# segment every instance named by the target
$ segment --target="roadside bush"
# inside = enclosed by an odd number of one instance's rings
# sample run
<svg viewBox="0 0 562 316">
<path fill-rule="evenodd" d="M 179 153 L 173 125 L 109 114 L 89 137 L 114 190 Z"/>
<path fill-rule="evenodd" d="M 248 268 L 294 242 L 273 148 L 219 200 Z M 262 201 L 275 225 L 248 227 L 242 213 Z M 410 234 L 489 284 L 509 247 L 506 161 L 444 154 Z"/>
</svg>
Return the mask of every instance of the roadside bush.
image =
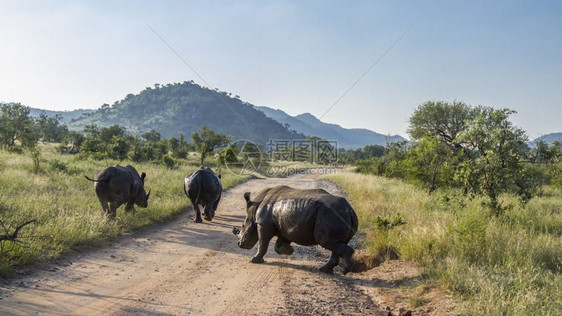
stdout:
<svg viewBox="0 0 562 316">
<path fill-rule="evenodd" d="M 163 164 L 169 169 L 174 169 L 176 166 L 176 161 L 172 158 L 168 156 L 164 156 L 162 159 Z"/>
<path fill-rule="evenodd" d="M 413 260 L 423 266 L 426 274 L 431 280 L 459 295 L 465 308 L 464 314 L 475 315 L 557 315 L 562 307 L 562 191 L 554 186 L 545 187 L 543 194 L 533 198 L 526 204 L 516 203 L 518 197 L 513 194 L 498 195 L 498 203 L 513 205 L 500 216 L 492 216 L 490 210 L 482 205 L 484 197 L 469 198 L 458 189 L 437 190 L 434 194 L 428 195 L 414 186 L 398 180 L 353 173 L 342 173 L 326 177 L 341 185 L 358 214 L 359 222 L 359 233 L 364 236 L 364 247 L 376 255 L 385 250 L 395 250 L 402 259 Z M 400 213 L 406 223 L 385 231 L 382 227 L 388 227 Z"/>
</svg>

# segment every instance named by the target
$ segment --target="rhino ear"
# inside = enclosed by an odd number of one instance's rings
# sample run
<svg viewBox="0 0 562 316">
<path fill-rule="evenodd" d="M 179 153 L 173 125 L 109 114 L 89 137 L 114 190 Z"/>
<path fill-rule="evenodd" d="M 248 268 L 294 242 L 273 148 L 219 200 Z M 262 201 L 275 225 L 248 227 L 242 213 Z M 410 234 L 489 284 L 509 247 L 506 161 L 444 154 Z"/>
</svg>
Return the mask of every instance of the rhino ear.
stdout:
<svg viewBox="0 0 562 316">
<path fill-rule="evenodd" d="M 146 173 L 144 172 L 142 172 L 141 177 L 141 178 L 144 182 L 145 176 L 146 178 Z"/>
<path fill-rule="evenodd" d="M 247 203 L 251 202 L 250 201 L 250 192 L 245 192 L 244 195 L 244 197 Z"/>
<path fill-rule="evenodd" d="M 219 173 L 218 178 L 221 179 L 221 175 Z"/>
</svg>

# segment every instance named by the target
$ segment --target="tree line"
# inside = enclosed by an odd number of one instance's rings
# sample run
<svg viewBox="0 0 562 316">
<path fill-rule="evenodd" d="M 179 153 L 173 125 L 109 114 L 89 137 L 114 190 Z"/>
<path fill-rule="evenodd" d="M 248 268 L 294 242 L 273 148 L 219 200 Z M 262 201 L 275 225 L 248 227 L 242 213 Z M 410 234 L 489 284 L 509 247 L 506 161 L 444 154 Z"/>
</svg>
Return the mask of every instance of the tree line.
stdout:
<svg viewBox="0 0 562 316">
<path fill-rule="evenodd" d="M 356 165 L 359 172 L 375 174 L 381 176 L 400 178 L 424 187 L 430 193 L 439 188 L 460 188 L 464 194 L 487 196 L 488 205 L 497 215 L 505 209 L 498 196 L 503 193 L 517 194 L 523 203 L 527 201 L 545 184 L 552 184 L 562 187 L 562 147 L 558 140 L 549 145 L 541 141 L 531 147 L 524 131 L 513 124 L 509 117 L 516 112 L 509 109 L 496 109 L 486 106 L 471 106 L 462 102 L 428 101 L 419 106 L 410 117 L 408 133 L 413 141 L 393 143 L 376 147 L 368 146 L 361 150 L 345 152 L 340 155 L 343 161 L 351 161 Z"/>
<path fill-rule="evenodd" d="M 471 106 L 462 102 L 428 101 L 419 106 L 410 117 L 408 132 L 412 141 L 390 143 L 385 146 L 372 145 L 356 150 L 340 151 L 337 156 L 338 162 L 356 165 L 359 172 L 404 179 L 422 186 L 430 193 L 440 188 L 460 188 L 464 194 L 487 196 L 489 207 L 500 214 L 503 209 L 498 196 L 503 193 L 515 193 L 526 203 L 545 184 L 552 184 L 562 187 L 562 145 L 556 141 L 549 145 L 541 141 L 531 147 L 524 131 L 513 124 L 509 117 L 516 112 L 509 109 L 496 109 L 485 106 Z M 49 117 L 44 113 L 35 118 L 30 116 L 29 108 L 17 103 L 0 105 L 0 148 L 17 152 L 29 151 L 37 165 L 40 154 L 36 146 L 39 141 L 61 143 L 57 148 L 61 154 L 72 154 L 82 158 L 146 161 L 159 161 L 170 167 L 174 167 L 177 159 L 186 158 L 190 151 L 198 151 L 201 165 L 208 156 L 218 151 L 218 164 L 235 163 L 244 152 L 248 157 L 243 159 L 264 160 L 267 151 L 263 149 L 241 148 L 231 142 L 231 136 L 220 134 L 205 126 L 192 133 L 190 142 L 182 135 L 165 139 L 158 132 L 151 130 L 140 135 L 133 135 L 118 125 L 101 128 L 95 125 L 86 125 L 81 132 L 69 131 L 66 125 L 60 123 L 61 116 Z M 273 152 L 273 158 L 280 160 L 299 160 L 326 163 L 332 163 L 332 153 L 336 150 L 330 145 L 309 153 L 300 151 L 303 147 L 292 143 Z M 309 144 L 318 144 L 326 141 L 315 137 L 309 137 L 302 143 Z"/>
<path fill-rule="evenodd" d="M 124 127 L 117 125 L 101 128 L 94 124 L 86 125 L 82 131 L 70 131 L 66 125 L 62 124 L 60 115 L 49 117 L 44 113 L 35 118 L 30 115 L 30 108 L 17 103 L 0 104 L 0 149 L 21 153 L 28 151 L 36 159 L 40 153 L 37 149 L 37 145 L 40 141 L 60 143 L 57 148 L 61 154 L 71 154 L 81 158 L 125 160 L 130 159 L 135 162 L 154 161 L 160 161 L 172 168 L 176 163 L 175 159 L 185 159 L 190 151 L 197 151 L 200 156 L 200 161 L 202 165 L 206 158 L 218 148 L 226 146 L 230 142 L 231 136 L 223 135 L 203 126 L 191 134 L 191 142 L 187 140 L 183 134 L 179 134 L 179 137 L 163 138 L 157 131 L 151 130 L 140 135 L 134 135 L 128 132 Z"/>
</svg>

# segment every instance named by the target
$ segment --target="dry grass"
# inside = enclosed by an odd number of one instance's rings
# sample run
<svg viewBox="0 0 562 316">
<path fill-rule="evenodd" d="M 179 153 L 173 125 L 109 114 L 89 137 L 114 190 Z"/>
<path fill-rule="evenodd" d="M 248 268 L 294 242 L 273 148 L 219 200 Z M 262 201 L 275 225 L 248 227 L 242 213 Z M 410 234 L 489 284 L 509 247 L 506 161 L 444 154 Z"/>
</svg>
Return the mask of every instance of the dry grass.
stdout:
<svg viewBox="0 0 562 316">
<path fill-rule="evenodd" d="M 183 192 L 183 178 L 198 168 L 196 160 L 180 160 L 177 168 L 169 169 L 160 164 L 110 161 L 78 160 L 72 156 L 62 156 L 57 154 L 53 145 L 45 145 L 42 149 L 40 170 L 37 174 L 33 173 L 33 162 L 29 156 L 0 151 L 0 220 L 6 225 L 6 229 L 11 232 L 12 228 L 30 219 L 36 219 L 38 223 L 27 226 L 20 231 L 20 239 L 23 244 L 4 241 L 0 246 L 0 276 L 6 276 L 13 272 L 14 267 L 42 262 L 50 258 L 55 258 L 64 252 L 84 246 L 96 245 L 153 223 L 167 220 L 182 212 L 189 203 Z M 96 196 L 91 182 L 85 179 L 84 175 L 91 177 L 98 171 L 116 163 L 123 165 L 131 164 L 140 172 L 146 172 L 146 189 L 152 190 L 148 209 L 136 208 L 136 214 L 127 214 L 123 212 L 124 205 L 118 210 L 116 220 L 106 220 Z M 222 181 L 224 190 L 251 177 L 248 175 L 239 175 L 223 171 Z"/>
<path fill-rule="evenodd" d="M 526 205 L 520 205 L 515 197 L 507 196 L 501 197 L 505 204 L 512 204 L 513 208 L 500 218 L 492 216 L 479 199 L 470 199 L 455 191 L 443 191 L 428 195 L 414 186 L 396 180 L 348 172 L 326 177 L 342 185 L 360 218 L 360 233 L 364 235 L 364 247 L 374 254 L 387 254 L 396 252 L 400 257 L 418 262 L 425 268 L 425 274 L 434 281 L 457 294 L 464 303 L 466 313 L 477 315 L 559 315 L 562 308 L 562 279 L 561 275 L 562 261 L 562 192 L 548 187 L 542 196 L 534 198 Z M 400 213 L 407 224 L 385 231 L 375 225 L 377 216 L 394 219 Z"/>
</svg>

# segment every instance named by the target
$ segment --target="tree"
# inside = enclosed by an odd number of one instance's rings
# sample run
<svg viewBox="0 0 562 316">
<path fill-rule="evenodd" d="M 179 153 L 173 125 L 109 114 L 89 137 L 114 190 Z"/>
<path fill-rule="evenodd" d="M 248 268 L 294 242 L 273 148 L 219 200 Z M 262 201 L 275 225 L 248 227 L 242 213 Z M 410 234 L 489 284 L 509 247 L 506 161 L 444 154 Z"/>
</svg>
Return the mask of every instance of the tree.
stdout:
<svg viewBox="0 0 562 316">
<path fill-rule="evenodd" d="M 467 128 L 467 122 L 473 119 L 480 111 L 480 107 L 474 108 L 460 101 L 453 101 L 453 104 L 443 101 L 428 101 L 418 107 L 409 119 L 410 125 L 408 131 L 413 140 L 421 140 L 424 136 L 437 137 L 442 141 L 450 146 L 460 149 L 461 143 L 457 138 L 460 133 Z"/>
<path fill-rule="evenodd" d="M 4 104 L 0 105 L 0 146 L 5 149 L 9 149 L 16 146 L 16 141 L 19 141 L 23 147 L 33 147 L 38 142 L 39 136 L 35 127 L 33 118 L 29 116 L 30 111 L 29 108 L 18 103 L 13 104 Z"/>
<path fill-rule="evenodd" d="M 141 135 L 146 141 L 153 143 L 155 143 L 161 140 L 161 134 L 154 130 L 149 130 L 151 131 L 146 132 Z"/>
<path fill-rule="evenodd" d="M 128 153 L 131 146 L 131 142 L 126 138 L 128 137 L 122 137 L 115 135 L 112 137 L 112 141 L 110 145 L 109 143 L 108 150 L 109 152 L 111 157 L 117 159 L 121 161 L 127 158 Z"/>
<path fill-rule="evenodd" d="M 70 131 L 66 137 L 61 141 L 61 145 L 58 147 L 61 154 L 75 154 L 79 152 L 81 148 L 83 143 L 86 139 L 84 135 L 82 133 L 74 131 Z"/>
<path fill-rule="evenodd" d="M 451 156 L 451 151 L 446 147 L 445 143 L 441 142 L 438 137 L 425 136 L 414 146 L 408 151 L 405 163 L 406 169 L 406 178 L 410 180 L 419 181 L 427 187 L 430 194 L 438 188 L 443 183 L 448 182 L 451 176 L 450 164 L 447 163 L 453 159 Z"/>
<path fill-rule="evenodd" d="M 230 142 L 231 136 L 227 136 L 216 132 L 210 129 L 203 125 L 197 131 L 192 133 L 191 137 L 195 146 L 196 151 L 200 154 L 201 163 L 202 165 L 208 154 L 212 153 L 216 148 L 226 145 Z"/>
<path fill-rule="evenodd" d="M 490 107 L 484 107 L 479 115 L 469 122 L 467 130 L 459 134 L 459 141 L 465 143 L 468 149 L 473 152 L 474 158 L 464 162 L 459 170 L 460 178 L 465 180 L 468 189 L 475 193 L 482 193 L 489 198 L 489 206 L 498 216 L 502 211 L 502 207 L 498 200 L 499 194 L 503 192 L 516 191 L 523 197 L 529 198 L 531 189 L 520 186 L 522 182 L 517 179 L 525 173 L 523 164 L 524 150 L 527 138 L 523 130 L 514 126 L 508 116 L 517 112 L 507 109 L 496 110 Z"/>
<path fill-rule="evenodd" d="M 126 134 L 126 130 L 125 128 L 118 125 L 113 125 L 111 126 L 102 128 L 99 133 L 99 137 L 101 141 L 104 145 L 108 145 L 113 142 L 114 136 L 116 136 L 120 138 L 124 137 Z"/>
<path fill-rule="evenodd" d="M 367 156 L 363 158 L 378 157 L 380 157 L 379 158 L 383 156 L 385 149 L 385 147 L 380 145 L 368 145 L 364 147 L 362 151 L 363 151 L 364 155 L 366 155 Z"/>
<path fill-rule="evenodd" d="M 93 139 L 98 137 L 100 133 L 99 128 L 94 124 L 87 124 L 86 126 L 85 124 L 83 131 L 87 139 Z"/>
<path fill-rule="evenodd" d="M 42 112 L 36 120 L 36 125 L 39 135 L 44 142 L 61 142 L 69 133 L 67 125 L 61 125 L 60 122 L 62 119 L 62 115 L 58 114 L 53 117 L 48 117 L 45 112 Z"/>
<path fill-rule="evenodd" d="M 218 162 L 220 166 L 225 166 L 229 164 L 233 164 L 238 163 L 237 153 L 238 154 L 240 150 L 235 144 L 230 144 L 230 145 L 226 147 L 219 152 L 219 158 Z"/>
</svg>

